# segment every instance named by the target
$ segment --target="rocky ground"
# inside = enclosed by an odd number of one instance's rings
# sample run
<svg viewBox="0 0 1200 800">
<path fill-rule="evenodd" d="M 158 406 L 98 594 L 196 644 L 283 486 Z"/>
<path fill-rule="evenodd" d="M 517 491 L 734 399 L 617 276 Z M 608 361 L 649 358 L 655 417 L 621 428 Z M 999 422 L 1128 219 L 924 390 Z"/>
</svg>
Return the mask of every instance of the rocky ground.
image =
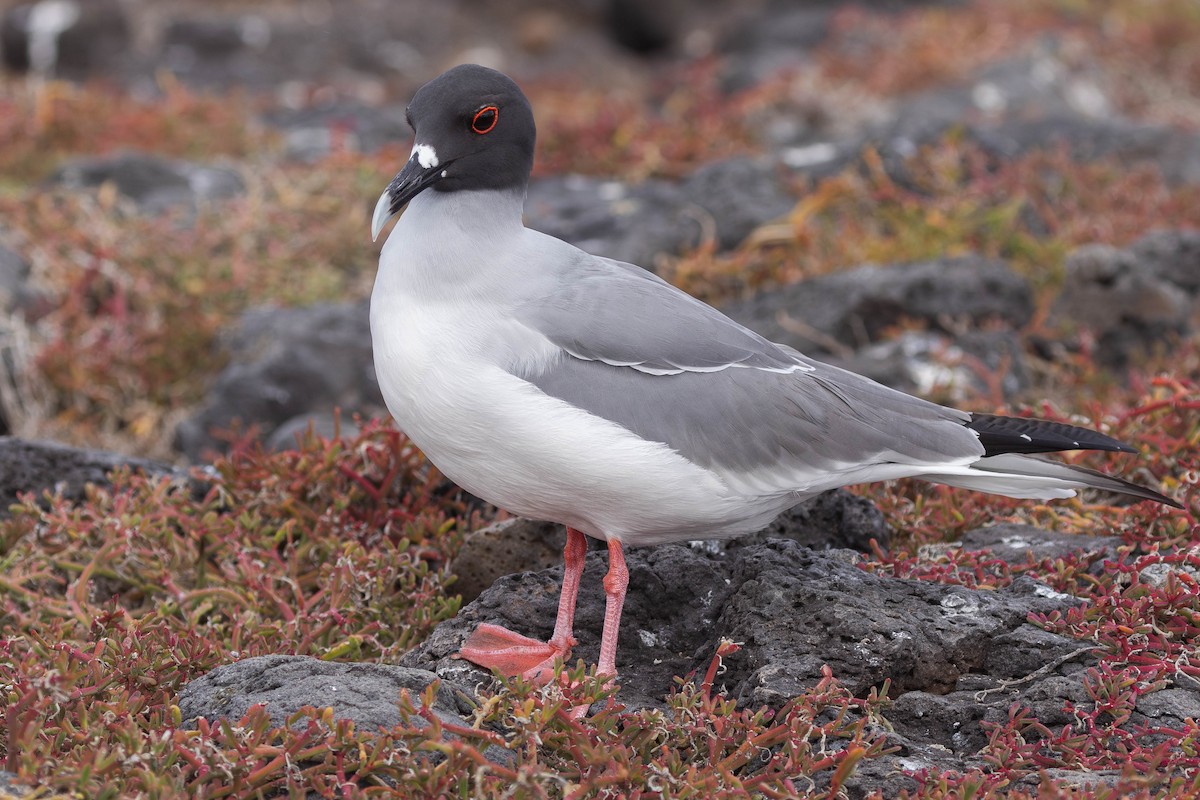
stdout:
<svg viewBox="0 0 1200 800">
<path fill-rule="evenodd" d="M 959 791 L 1185 796 L 1195 788 L 1200 685 L 1195 499 L 1200 383 L 1200 57 L 1187 44 L 1200 22 L 1187 2 L 1024 3 L 710 3 L 275 2 L 223 4 L 50 1 L 0 4 L 0 308 L 0 490 L 14 510 L 0 537 L 7 780 L 91 793 L 99 776 L 148 797 L 209 790 L 334 792 L 314 775 L 337 774 L 342 786 L 454 787 L 454 768 L 511 780 L 640 791 L 687 771 L 634 736 L 677 714 L 661 745 L 669 751 L 691 719 L 765 743 L 757 766 L 732 746 L 725 761 L 679 746 L 693 785 L 722 791 L 940 797 Z M 1104 427 L 1146 449 L 1145 458 L 1095 463 L 1159 485 L 1190 507 L 1182 513 L 1106 506 L 1099 496 L 1052 508 L 909 485 L 827 494 L 785 514 L 766 532 L 721 546 L 679 545 L 631 551 L 616 719 L 598 701 L 592 729 L 554 715 L 555 695 L 505 687 L 451 655 L 482 620 L 548 635 L 561 577 L 561 528 L 508 518 L 445 483 L 389 428 L 372 367 L 366 305 L 376 254 L 366 233 L 370 206 L 408 150 L 402 104 L 424 80 L 465 59 L 500 67 L 526 85 L 539 117 L 540 149 L 526 223 L 592 251 L 655 269 L 766 336 L 908 391 L 981 409 L 1031 410 Z M 442 753 L 407 774 L 362 757 L 351 778 L 331 745 L 303 750 L 316 766 L 308 779 L 252 755 L 257 747 L 314 747 L 310 704 L 387 741 Z M 594 664 L 603 609 L 603 554 L 588 554 L 574 655 Z M 38 731 L 82 729 L 56 696 L 104 694 L 121 724 L 70 741 Z M 424 715 L 413 717 L 395 704 L 403 687 Z M 124 752 L 123 761 L 92 763 L 97 747 Z M 245 722 L 237 736 L 208 726 L 221 718 Z"/>
</svg>

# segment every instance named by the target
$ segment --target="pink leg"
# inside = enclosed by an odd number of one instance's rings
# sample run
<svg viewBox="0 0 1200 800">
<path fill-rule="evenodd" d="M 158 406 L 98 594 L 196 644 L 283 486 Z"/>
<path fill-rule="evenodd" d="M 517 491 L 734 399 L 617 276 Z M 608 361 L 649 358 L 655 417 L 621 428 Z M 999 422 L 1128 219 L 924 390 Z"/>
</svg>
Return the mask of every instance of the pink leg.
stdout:
<svg viewBox="0 0 1200 800">
<path fill-rule="evenodd" d="M 568 527 L 566 545 L 564 549 L 564 576 L 554 631 L 549 642 L 542 642 L 516 633 L 500 626 L 486 623 L 478 626 L 461 648 L 459 656 L 480 666 L 497 670 L 506 675 L 521 675 L 538 685 L 544 685 L 552 679 L 555 659 L 565 659 L 576 641 L 572 634 L 575 606 L 586 554 L 586 539 L 580 531 Z"/>
<path fill-rule="evenodd" d="M 628 582 L 628 570 L 624 558 L 622 546 L 619 541 L 611 539 L 608 541 L 609 559 L 609 569 L 603 581 L 606 597 L 606 607 L 597 672 L 598 676 L 608 676 L 610 680 L 616 678 L 617 670 L 615 661 L 620 620 Z M 573 708 L 569 714 L 576 720 L 583 719 L 590 707 L 585 704 Z"/>
<path fill-rule="evenodd" d="M 617 669 L 615 661 L 620 620 L 629 577 L 621 543 L 611 538 L 608 542 L 609 558 L 609 570 L 603 581 L 607 601 L 597 673 L 601 675 L 617 676 Z"/>
</svg>

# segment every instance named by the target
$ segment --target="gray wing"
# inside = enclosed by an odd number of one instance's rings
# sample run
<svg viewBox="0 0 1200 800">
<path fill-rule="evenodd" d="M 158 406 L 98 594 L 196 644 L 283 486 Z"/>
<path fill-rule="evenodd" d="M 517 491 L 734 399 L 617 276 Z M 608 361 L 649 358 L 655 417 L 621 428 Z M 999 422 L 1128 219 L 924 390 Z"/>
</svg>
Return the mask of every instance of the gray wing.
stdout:
<svg viewBox="0 0 1200 800">
<path fill-rule="evenodd" d="M 578 262 L 566 271 L 571 279 L 557 285 L 554 292 L 517 309 L 518 318 L 572 356 L 654 374 L 715 371 L 733 367 L 747 367 L 791 372 L 803 368 L 788 350 L 766 340 L 703 303 L 639 267 L 581 253 Z"/>
<path fill-rule="evenodd" d="M 556 359 L 515 369 L 516 374 L 549 394 L 623 426 L 646 439 L 666 444 L 691 461 L 728 476 L 756 476 L 754 482 L 785 491 L 799 489 L 830 473 L 851 473 L 876 464 L 958 464 L 984 455 L 977 436 L 964 426 L 971 416 L 898 392 L 857 375 L 804 357 L 789 347 L 770 343 L 699 301 L 658 280 L 642 278 L 624 265 L 612 264 L 607 273 L 586 277 L 552 298 L 544 298 L 521 317 L 562 349 Z"/>
</svg>

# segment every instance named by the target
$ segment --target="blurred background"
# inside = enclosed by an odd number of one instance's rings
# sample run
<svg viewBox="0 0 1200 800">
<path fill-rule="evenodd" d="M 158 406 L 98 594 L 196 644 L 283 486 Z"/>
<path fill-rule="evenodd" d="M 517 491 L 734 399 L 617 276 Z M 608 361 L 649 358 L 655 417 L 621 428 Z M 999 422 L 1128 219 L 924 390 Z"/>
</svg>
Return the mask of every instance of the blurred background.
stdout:
<svg viewBox="0 0 1200 800">
<path fill-rule="evenodd" d="M 371 369 L 366 308 L 379 246 L 369 241 L 369 210 L 412 146 L 403 107 L 417 87 L 455 63 L 477 62 L 506 71 L 527 89 L 538 117 L 539 147 L 526 222 L 593 251 L 645 265 L 772 337 L 911 391 L 986 408 L 1054 401 L 1149 377 L 1164 368 L 1196 375 L 1195 330 L 1200 289 L 1200 6 L 1192 0 L 979 0 L 975 2 L 816 2 L 683 0 L 243 2 L 100 0 L 1 1 L 0 22 L 0 432 L 179 462 L 205 460 L 235 443 L 256 439 L 285 448 L 305 429 L 353 431 L 353 415 L 385 415 Z"/>
</svg>

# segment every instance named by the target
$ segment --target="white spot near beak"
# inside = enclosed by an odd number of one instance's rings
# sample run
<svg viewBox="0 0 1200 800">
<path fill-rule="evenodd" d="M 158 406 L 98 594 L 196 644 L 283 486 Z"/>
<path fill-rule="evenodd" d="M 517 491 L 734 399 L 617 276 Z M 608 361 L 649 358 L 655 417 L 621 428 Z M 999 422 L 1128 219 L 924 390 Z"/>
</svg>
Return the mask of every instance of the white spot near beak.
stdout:
<svg viewBox="0 0 1200 800">
<path fill-rule="evenodd" d="M 415 156 L 420 166 L 424 169 L 430 169 L 438 166 L 440 162 L 434 148 L 430 145 L 418 143 L 414 145 L 410 158 Z"/>
</svg>

